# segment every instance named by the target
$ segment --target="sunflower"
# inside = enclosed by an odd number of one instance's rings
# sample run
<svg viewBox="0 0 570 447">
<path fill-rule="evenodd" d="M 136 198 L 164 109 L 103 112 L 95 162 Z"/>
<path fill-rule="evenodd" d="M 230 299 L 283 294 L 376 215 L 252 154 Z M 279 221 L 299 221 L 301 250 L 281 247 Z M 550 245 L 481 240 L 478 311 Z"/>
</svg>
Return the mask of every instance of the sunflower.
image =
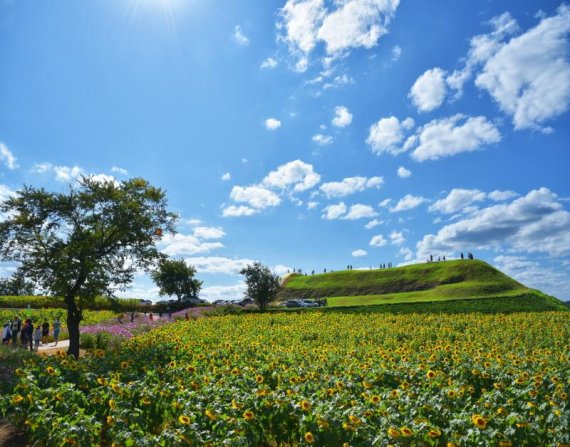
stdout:
<svg viewBox="0 0 570 447">
<path fill-rule="evenodd" d="M 140 400 L 142 401 L 140 401 L 142 405 L 149 405 L 151 404 L 151 400 L 146 396 L 145 396 Z"/>
<path fill-rule="evenodd" d="M 255 377 L 257 383 L 263 383 L 264 381 L 264 377 L 261 375 L 257 375 L 256 378 Z"/>
<path fill-rule="evenodd" d="M 305 400 L 303 400 L 302 402 L 301 400 L 300 406 L 303 411 L 308 411 L 311 407 L 311 403 L 309 401 Z"/>
<path fill-rule="evenodd" d="M 49 365 L 46 369 L 46 373 L 49 375 L 55 375 L 56 372 L 54 368 L 50 366 Z"/>
<path fill-rule="evenodd" d="M 252 411 L 248 410 L 246 410 L 243 414 L 244 419 L 247 421 L 252 421 L 254 418 L 255 420 L 255 415 Z"/>
<path fill-rule="evenodd" d="M 376 395 L 373 395 L 370 399 L 370 400 L 373 404 L 377 404 L 380 403 L 381 400 L 380 396 Z"/>
<path fill-rule="evenodd" d="M 185 415 L 181 415 L 180 417 L 179 415 L 178 421 L 183 425 L 189 425 L 191 421 L 189 417 Z"/>
<path fill-rule="evenodd" d="M 17 405 L 25 399 L 20 395 L 18 394 L 19 395 L 15 395 L 11 400 L 12 405 Z"/>
<path fill-rule="evenodd" d="M 209 410 L 209 409 L 205 411 L 205 415 L 212 421 L 214 421 L 218 418 L 217 417 L 216 413 L 212 410 Z"/>
<path fill-rule="evenodd" d="M 400 428 L 400 431 L 404 437 L 411 437 L 413 434 L 413 430 L 408 427 L 404 427 Z"/>
<path fill-rule="evenodd" d="M 499 447 L 512 447 L 513 445 L 514 444 L 510 441 L 499 441 Z"/>
<path fill-rule="evenodd" d="M 110 408 L 110 409 L 115 410 L 116 408 L 116 404 L 115 400 L 111 399 L 108 402 L 108 404 Z"/>
<path fill-rule="evenodd" d="M 310 432 L 306 432 L 304 436 L 305 441 L 309 444 L 313 444 L 315 440 L 315 439 L 312 433 Z"/>
<path fill-rule="evenodd" d="M 428 370 L 428 373 L 427 371 L 426 375 L 428 379 L 432 379 L 435 378 L 436 374 L 433 370 Z"/>
<path fill-rule="evenodd" d="M 393 427 L 390 427 L 387 432 L 388 436 L 395 439 L 400 437 L 401 435 L 400 431 L 397 429 Z"/>
<path fill-rule="evenodd" d="M 122 361 L 120 365 L 121 369 L 127 369 L 129 365 L 128 362 L 124 361 Z"/>
<path fill-rule="evenodd" d="M 348 418 L 353 425 L 359 425 L 361 422 L 360 418 L 354 415 L 349 415 Z"/>
<path fill-rule="evenodd" d="M 479 415 L 475 414 L 477 415 L 473 415 L 471 419 L 472 419 L 473 424 L 479 428 L 480 429 L 485 429 L 487 426 L 488 421 L 483 416 Z"/>
<path fill-rule="evenodd" d="M 439 429 L 433 428 L 428 431 L 428 436 L 431 438 L 436 438 L 440 437 L 442 433 Z"/>
</svg>

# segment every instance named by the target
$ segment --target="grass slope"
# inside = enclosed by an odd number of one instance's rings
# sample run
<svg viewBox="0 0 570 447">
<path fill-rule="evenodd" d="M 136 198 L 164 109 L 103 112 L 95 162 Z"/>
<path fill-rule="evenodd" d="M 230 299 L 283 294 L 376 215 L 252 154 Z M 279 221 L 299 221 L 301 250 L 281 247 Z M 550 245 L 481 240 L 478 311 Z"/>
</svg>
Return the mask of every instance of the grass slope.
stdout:
<svg viewBox="0 0 570 447">
<path fill-rule="evenodd" d="M 511 303 L 513 298 L 535 299 L 538 305 L 546 310 L 564 310 L 565 306 L 556 299 L 526 287 L 483 261 L 458 260 L 435 263 L 419 264 L 389 269 L 375 270 L 349 270 L 309 276 L 293 275 L 288 278 L 280 295 L 280 299 L 300 298 L 320 298 L 327 297 L 329 306 L 353 306 L 387 304 L 434 302 L 496 298 L 511 298 L 503 303 Z M 486 301 L 485 305 L 492 304 Z"/>
</svg>

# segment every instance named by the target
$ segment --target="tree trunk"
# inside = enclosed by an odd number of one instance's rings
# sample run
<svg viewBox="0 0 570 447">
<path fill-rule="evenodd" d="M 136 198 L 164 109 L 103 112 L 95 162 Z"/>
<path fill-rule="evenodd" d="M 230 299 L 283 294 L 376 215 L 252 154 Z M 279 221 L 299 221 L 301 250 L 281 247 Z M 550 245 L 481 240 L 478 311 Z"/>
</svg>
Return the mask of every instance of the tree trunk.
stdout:
<svg viewBox="0 0 570 447">
<path fill-rule="evenodd" d="M 67 325 L 69 333 L 69 347 L 67 353 L 68 355 L 72 355 L 77 359 L 79 356 L 79 348 L 80 336 L 79 325 L 82 318 L 82 312 L 77 307 L 74 296 L 69 295 L 64 298 L 67 305 Z"/>
</svg>

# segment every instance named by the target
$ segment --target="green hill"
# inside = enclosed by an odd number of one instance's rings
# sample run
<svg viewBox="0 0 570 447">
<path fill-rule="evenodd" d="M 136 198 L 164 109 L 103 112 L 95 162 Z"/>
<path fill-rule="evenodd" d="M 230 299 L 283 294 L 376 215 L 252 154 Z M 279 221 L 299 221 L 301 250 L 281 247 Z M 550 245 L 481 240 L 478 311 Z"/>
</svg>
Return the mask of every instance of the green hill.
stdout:
<svg viewBox="0 0 570 447">
<path fill-rule="evenodd" d="M 547 310 L 567 310 L 564 304 L 555 298 L 526 287 L 485 262 L 476 260 L 458 260 L 452 261 L 418 264 L 388 269 L 362 270 L 348 270 L 308 276 L 292 274 L 285 280 L 284 287 L 279 296 L 280 300 L 295 298 L 327 298 L 328 306 L 347 306 L 452 301 L 489 298 L 506 299 L 510 304 L 515 297 L 525 298 L 519 303 L 535 301 L 532 307 Z"/>
</svg>

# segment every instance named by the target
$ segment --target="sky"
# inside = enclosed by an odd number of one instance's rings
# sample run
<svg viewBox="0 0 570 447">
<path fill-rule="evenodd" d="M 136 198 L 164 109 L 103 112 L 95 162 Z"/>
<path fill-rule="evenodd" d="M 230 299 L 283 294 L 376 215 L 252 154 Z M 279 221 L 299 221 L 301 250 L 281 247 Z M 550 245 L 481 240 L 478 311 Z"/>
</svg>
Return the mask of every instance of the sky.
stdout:
<svg viewBox="0 0 570 447">
<path fill-rule="evenodd" d="M 240 299 L 244 289 L 240 268 L 259 260 L 280 275 L 297 268 L 305 272 L 376 267 L 390 261 L 394 266 L 426 261 L 429 256 L 453 259 L 470 252 L 531 287 L 570 301 L 570 5 L 548 0 L 456 0 L 452 5 L 446 0 L 233 0 L 61 0 L 54 2 L 31 0 L 0 0 L 0 200 L 8 197 L 26 184 L 63 192 L 83 175 L 119 181 L 140 176 L 166 191 L 170 210 L 180 214 L 177 235 L 167 235 L 160 244 L 161 251 L 196 267 L 204 299 Z M 122 296 L 159 300 L 157 289 L 142 271 Z M 1 264 L 0 273 L 6 277 L 15 269 L 12 264 Z"/>
</svg>

